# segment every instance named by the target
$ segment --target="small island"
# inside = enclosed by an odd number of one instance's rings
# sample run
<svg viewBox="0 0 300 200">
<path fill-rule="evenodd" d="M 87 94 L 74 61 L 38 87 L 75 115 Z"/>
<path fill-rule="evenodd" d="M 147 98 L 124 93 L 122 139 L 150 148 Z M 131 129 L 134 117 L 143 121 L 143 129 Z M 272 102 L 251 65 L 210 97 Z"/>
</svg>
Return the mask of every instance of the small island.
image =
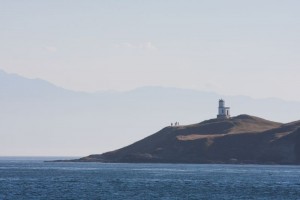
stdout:
<svg viewBox="0 0 300 200">
<path fill-rule="evenodd" d="M 121 149 L 101 154 L 96 154 L 73 160 L 69 160 L 69 162 L 94 162 L 117 163 L 209 163 L 254 164 L 300 164 L 300 121 L 297 121 L 285 124 L 266 120 L 258 117 L 247 115 L 241 115 L 234 117 L 230 117 L 230 108 L 225 106 L 225 101 L 221 99 L 219 103 L 217 118 L 204 121 L 198 124 L 169 126 L 164 128 L 156 133 Z"/>
</svg>

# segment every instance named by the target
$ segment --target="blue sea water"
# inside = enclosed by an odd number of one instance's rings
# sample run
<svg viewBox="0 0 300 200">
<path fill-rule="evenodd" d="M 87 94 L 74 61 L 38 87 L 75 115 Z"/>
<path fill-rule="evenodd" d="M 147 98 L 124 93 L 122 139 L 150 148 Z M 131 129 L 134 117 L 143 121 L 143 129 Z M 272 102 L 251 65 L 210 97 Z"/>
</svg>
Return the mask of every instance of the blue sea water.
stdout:
<svg viewBox="0 0 300 200">
<path fill-rule="evenodd" d="M 0 200 L 22 199 L 26 200 L 45 199 L 62 199 L 66 200 L 77 199 L 135 199 L 139 200 L 144 199 L 273 199 L 300 199 L 300 166 L 248 165 L 229 165 L 185 164 L 114 164 L 92 163 L 51 163 L 45 162 L 41 159 L 6 159 L 2 158 L 0 161 Z"/>
</svg>

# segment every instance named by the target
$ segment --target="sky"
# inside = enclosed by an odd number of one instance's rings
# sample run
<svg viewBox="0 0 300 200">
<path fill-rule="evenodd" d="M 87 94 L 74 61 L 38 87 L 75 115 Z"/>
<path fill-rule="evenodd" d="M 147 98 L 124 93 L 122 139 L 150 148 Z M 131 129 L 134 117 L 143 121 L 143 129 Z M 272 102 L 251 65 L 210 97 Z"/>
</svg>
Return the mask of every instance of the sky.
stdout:
<svg viewBox="0 0 300 200">
<path fill-rule="evenodd" d="M 282 99 L 300 101 L 299 85 L 300 63 L 300 0 L 253 0 L 249 1 L 233 0 L 153 0 L 149 1 L 141 0 L 83 0 L 0 0 L 0 69 L 27 77 L 44 79 L 59 86 L 77 91 L 85 91 L 92 92 L 106 90 L 113 90 L 124 91 L 148 85 L 184 88 L 211 91 L 228 95 L 246 95 L 256 98 L 277 97 Z"/>
</svg>

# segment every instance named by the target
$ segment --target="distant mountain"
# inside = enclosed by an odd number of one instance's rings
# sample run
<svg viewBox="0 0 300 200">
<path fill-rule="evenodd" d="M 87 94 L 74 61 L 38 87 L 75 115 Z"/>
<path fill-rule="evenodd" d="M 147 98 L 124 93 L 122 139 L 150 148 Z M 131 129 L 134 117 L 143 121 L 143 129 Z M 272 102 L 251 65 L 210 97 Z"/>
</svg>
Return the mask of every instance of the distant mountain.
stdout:
<svg viewBox="0 0 300 200">
<path fill-rule="evenodd" d="M 39 79 L 31 79 L 25 78 L 15 74 L 9 74 L 5 72 L 0 70 L 0 96 L 3 100 L 3 98 L 11 100 L 17 100 L 17 98 L 40 98 L 52 97 L 56 96 L 62 98 L 68 96 L 74 95 L 77 93 L 72 91 L 71 91 L 55 86 L 52 84 L 46 81 Z"/>
<path fill-rule="evenodd" d="M 67 90 L 40 79 L 28 79 L 15 74 L 9 74 L 0 70 L 0 155 L 29 155 L 49 155 L 70 156 L 85 155 L 97 152 L 103 152 L 115 149 L 143 138 L 161 128 L 167 126 L 172 122 L 178 121 L 182 124 L 193 124 L 216 116 L 218 99 L 223 97 L 231 108 L 232 115 L 247 113 L 276 121 L 286 122 L 300 119 L 300 103 L 284 101 L 279 99 L 254 99 L 244 96 L 223 96 L 215 93 L 184 89 L 159 87 L 144 87 L 125 92 L 116 92 L 112 91 L 92 93 L 78 92 Z"/>
<path fill-rule="evenodd" d="M 268 121 L 260 118 L 247 115 L 240 115 L 229 119 L 215 119 L 204 121 L 198 124 L 183 126 L 167 127 L 156 133 L 129 146 L 110 152 L 98 155 L 92 155 L 72 161 L 91 162 L 146 163 L 230 163 L 273 164 L 300 164 L 300 121 L 284 124 Z"/>
</svg>

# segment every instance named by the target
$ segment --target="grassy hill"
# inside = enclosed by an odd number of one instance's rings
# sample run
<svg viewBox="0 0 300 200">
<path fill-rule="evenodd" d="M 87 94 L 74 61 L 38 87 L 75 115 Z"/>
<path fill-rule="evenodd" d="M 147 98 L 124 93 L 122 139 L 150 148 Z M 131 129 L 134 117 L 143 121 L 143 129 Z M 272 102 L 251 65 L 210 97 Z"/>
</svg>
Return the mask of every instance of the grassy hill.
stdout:
<svg viewBox="0 0 300 200">
<path fill-rule="evenodd" d="M 270 121 L 257 117 L 246 115 L 241 115 L 228 119 L 213 119 L 204 121 L 200 123 L 186 126 L 177 126 L 167 127 L 154 134 L 126 147 L 113 151 L 97 155 L 92 155 L 73 161 L 123 162 L 136 163 L 144 162 L 155 163 L 249 163 L 272 164 L 298 164 L 300 161 L 300 121 L 284 124 Z"/>
</svg>

